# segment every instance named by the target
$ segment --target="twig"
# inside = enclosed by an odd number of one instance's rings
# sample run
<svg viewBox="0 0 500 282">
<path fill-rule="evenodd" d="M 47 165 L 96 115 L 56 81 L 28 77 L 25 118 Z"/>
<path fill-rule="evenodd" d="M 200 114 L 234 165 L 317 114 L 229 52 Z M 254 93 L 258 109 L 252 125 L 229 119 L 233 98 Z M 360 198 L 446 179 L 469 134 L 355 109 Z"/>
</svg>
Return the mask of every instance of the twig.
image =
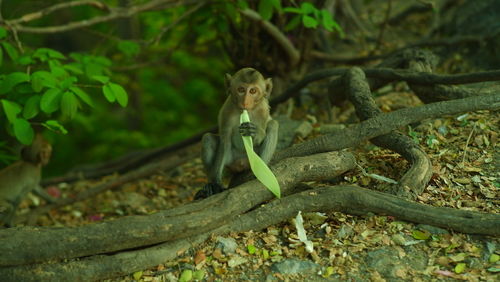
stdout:
<svg viewBox="0 0 500 282">
<path fill-rule="evenodd" d="M 45 15 L 44 13 L 39 14 L 35 13 L 26 15 L 18 19 L 4 21 L 6 25 L 11 25 L 19 32 L 43 34 L 64 32 L 85 27 L 88 27 L 99 23 L 111 21 L 116 19 L 130 17 L 139 13 L 156 9 L 163 7 L 189 4 L 199 2 L 194 0 L 189 1 L 175 0 L 152 0 L 152 1 L 139 5 L 132 6 L 125 8 L 117 8 L 107 7 L 108 13 L 107 15 L 99 16 L 89 19 L 68 23 L 64 25 L 41 27 L 30 27 L 19 24 L 22 22 L 30 21 Z M 47 8 L 51 12 L 59 9 L 68 7 L 72 2 L 54 5 L 58 8 L 54 10 L 54 6 Z M 74 1 L 79 3 L 84 2 L 87 4 L 91 2 L 94 3 L 101 3 L 96 1 Z M 22 18 L 29 15 L 33 15 L 26 19 Z"/>
<path fill-rule="evenodd" d="M 474 125 L 468 137 L 465 145 L 464 148 L 462 163 L 462 167 L 464 166 L 467 152 L 468 146 L 471 138 L 475 130 L 477 123 L 474 123 Z"/>
<path fill-rule="evenodd" d="M 58 10 L 69 8 L 73 7 L 86 5 L 95 7 L 102 10 L 109 10 L 107 5 L 98 1 L 90 0 L 81 0 L 79 1 L 75 1 L 59 3 L 49 7 L 33 13 L 26 14 L 19 18 L 18 19 L 10 20 L 10 24 L 15 25 L 29 22 L 34 20 L 39 19 L 52 13 Z"/>
<path fill-rule="evenodd" d="M 268 21 L 263 19 L 256 11 L 249 9 L 245 9 L 240 11 L 242 15 L 251 20 L 260 24 L 264 30 L 268 32 L 270 36 L 274 38 L 276 41 L 283 49 L 287 54 L 290 60 L 290 65 L 295 66 L 300 60 L 300 55 L 299 51 L 295 48 L 293 44 L 275 25 Z"/>
</svg>

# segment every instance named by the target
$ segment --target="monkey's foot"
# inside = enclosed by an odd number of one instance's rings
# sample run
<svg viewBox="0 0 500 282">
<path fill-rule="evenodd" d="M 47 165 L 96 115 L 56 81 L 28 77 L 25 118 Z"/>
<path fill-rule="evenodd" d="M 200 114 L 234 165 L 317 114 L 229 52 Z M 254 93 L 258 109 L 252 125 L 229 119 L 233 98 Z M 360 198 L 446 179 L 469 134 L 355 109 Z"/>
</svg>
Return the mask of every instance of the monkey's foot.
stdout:
<svg viewBox="0 0 500 282">
<path fill-rule="evenodd" d="M 195 200 L 204 199 L 208 197 L 219 193 L 224 191 L 224 187 L 216 183 L 207 183 L 204 187 L 195 194 L 194 199 Z"/>
</svg>

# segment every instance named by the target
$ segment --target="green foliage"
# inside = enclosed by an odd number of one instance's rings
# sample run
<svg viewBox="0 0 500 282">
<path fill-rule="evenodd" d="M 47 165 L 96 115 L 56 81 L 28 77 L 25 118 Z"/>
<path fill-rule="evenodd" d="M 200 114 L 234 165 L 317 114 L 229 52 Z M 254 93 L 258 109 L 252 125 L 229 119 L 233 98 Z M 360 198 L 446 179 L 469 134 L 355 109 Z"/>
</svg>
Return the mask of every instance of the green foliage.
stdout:
<svg viewBox="0 0 500 282">
<path fill-rule="evenodd" d="M 9 70 L 0 76 L 0 100 L 2 104 L 3 113 L 0 113 L 5 119 L 0 116 L 0 122 L 4 122 L 18 141 L 26 145 L 32 142 L 34 135 L 33 125 L 40 124 L 51 130 L 64 133 L 68 131 L 60 123 L 72 120 L 82 108 L 82 102 L 93 108 L 95 95 L 90 95 L 82 89 L 87 84 L 78 84 L 79 80 L 85 83 L 91 80 L 91 77 L 109 73 L 110 60 L 105 57 L 74 53 L 70 54 L 72 61 L 60 52 L 49 48 L 27 49 L 20 56 L 18 51 L 9 41 L 9 34 L 4 28 L 0 27 L 0 37 L 2 49 L 10 59 Z M 108 77 L 104 83 L 99 79 L 104 96 L 111 102 L 117 101 L 123 108 L 127 105 L 128 97 L 123 87 L 118 84 L 110 82 Z M 129 43 L 128 51 L 135 52 Z"/>
</svg>

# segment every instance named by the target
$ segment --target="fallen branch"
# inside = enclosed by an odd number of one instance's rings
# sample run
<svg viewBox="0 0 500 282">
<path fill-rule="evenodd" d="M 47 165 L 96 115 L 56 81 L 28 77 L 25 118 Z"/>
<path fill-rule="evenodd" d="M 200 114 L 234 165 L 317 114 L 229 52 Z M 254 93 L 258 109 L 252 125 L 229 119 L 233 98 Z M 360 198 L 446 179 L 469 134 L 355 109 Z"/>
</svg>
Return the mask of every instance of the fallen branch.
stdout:
<svg viewBox="0 0 500 282">
<path fill-rule="evenodd" d="M 433 225 L 465 233 L 491 235 L 500 235 L 500 215 L 458 210 L 450 208 L 436 207 L 407 201 L 391 195 L 355 186 L 347 186 L 323 187 L 309 190 L 270 202 L 240 216 L 233 217 L 224 225 L 186 238 L 174 240 L 158 245 L 137 250 L 121 252 L 117 254 L 103 256 L 98 255 L 67 262 L 0 267 L 0 276 L 7 281 L 44 280 L 84 280 L 84 281 L 105 279 L 124 275 L 158 265 L 199 244 L 205 240 L 211 235 L 220 235 L 232 232 L 242 232 L 252 230 L 260 230 L 268 226 L 282 222 L 296 215 L 299 210 L 305 212 L 328 212 L 337 211 L 357 215 L 371 213 L 394 216 L 400 220 Z M 320 158 L 315 159 L 321 163 Z"/>
<path fill-rule="evenodd" d="M 401 154 L 411 165 L 410 169 L 407 171 L 400 181 L 400 185 L 394 185 L 395 194 L 408 199 L 413 199 L 420 195 L 426 186 L 432 175 L 432 165 L 430 160 L 424 150 L 409 137 L 396 131 L 391 131 L 390 133 L 378 136 L 370 140 L 374 144 L 380 147 L 386 148 Z M 344 80 L 347 96 L 355 108 L 358 116 L 362 121 L 383 114 L 376 104 L 371 94 L 369 84 L 363 72 L 360 68 L 355 67 L 346 73 Z"/>
<path fill-rule="evenodd" d="M 0 266 L 15 265 L 81 257 L 112 252 L 151 245 L 171 240 L 189 237 L 212 229 L 228 223 L 232 219 L 266 201 L 273 199 L 272 193 L 256 180 L 254 180 L 199 202 L 195 202 L 169 210 L 146 216 L 129 216 L 106 222 L 77 227 L 54 228 L 46 227 L 25 227 L 0 230 Z M 290 190 L 300 182 L 324 179 L 335 177 L 355 167 L 355 160 L 351 153 L 344 152 L 332 152 L 299 158 L 293 158 L 284 160 L 273 167 L 273 171 L 279 182 L 283 194 L 287 194 Z M 56 240 L 58 244 L 52 244 Z"/>
<path fill-rule="evenodd" d="M 302 156 L 331 151 L 339 150 L 355 146 L 365 141 L 381 135 L 386 134 L 395 129 L 428 118 L 436 118 L 445 115 L 452 115 L 470 111 L 485 110 L 496 110 L 500 108 L 500 93 L 496 94 L 484 95 L 469 98 L 433 103 L 417 107 L 410 108 L 406 108 L 374 117 L 337 132 L 321 136 L 293 146 L 275 154 L 274 159 L 276 161 L 290 157 Z"/>
</svg>

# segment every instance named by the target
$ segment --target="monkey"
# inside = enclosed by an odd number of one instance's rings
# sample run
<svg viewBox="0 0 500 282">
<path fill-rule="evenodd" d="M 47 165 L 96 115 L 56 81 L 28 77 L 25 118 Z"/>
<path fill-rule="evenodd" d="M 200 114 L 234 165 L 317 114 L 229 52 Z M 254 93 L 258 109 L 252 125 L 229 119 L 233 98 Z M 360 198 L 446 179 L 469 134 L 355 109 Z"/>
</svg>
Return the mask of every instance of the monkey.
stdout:
<svg viewBox="0 0 500 282">
<path fill-rule="evenodd" d="M 22 149 L 21 154 L 21 159 L 0 171 L 0 227 L 2 223 L 8 227 L 12 226 L 16 210 L 22 199 L 31 191 L 38 195 L 50 203 L 54 203 L 56 200 L 46 193 L 39 185 L 41 177 L 41 168 L 48 163 L 52 152 L 52 146 L 43 138 L 41 134 L 36 134 L 33 144 Z"/>
<path fill-rule="evenodd" d="M 265 163 L 269 163 L 276 149 L 279 123 L 272 119 L 270 113 L 270 108 L 268 100 L 272 90 L 273 84 L 271 78 L 265 79 L 260 72 L 252 68 L 242 68 L 233 75 L 225 74 L 225 84 L 227 97 L 219 112 L 218 119 L 219 134 L 206 133 L 202 138 L 201 159 L 209 181 L 195 196 L 195 199 L 201 199 L 223 191 L 223 176 L 225 171 L 231 174 L 239 173 L 249 169 L 249 165 L 241 136 L 251 136 L 253 141 L 255 151 Z M 243 110 L 248 110 L 251 122 L 240 124 L 240 116 Z"/>
</svg>

